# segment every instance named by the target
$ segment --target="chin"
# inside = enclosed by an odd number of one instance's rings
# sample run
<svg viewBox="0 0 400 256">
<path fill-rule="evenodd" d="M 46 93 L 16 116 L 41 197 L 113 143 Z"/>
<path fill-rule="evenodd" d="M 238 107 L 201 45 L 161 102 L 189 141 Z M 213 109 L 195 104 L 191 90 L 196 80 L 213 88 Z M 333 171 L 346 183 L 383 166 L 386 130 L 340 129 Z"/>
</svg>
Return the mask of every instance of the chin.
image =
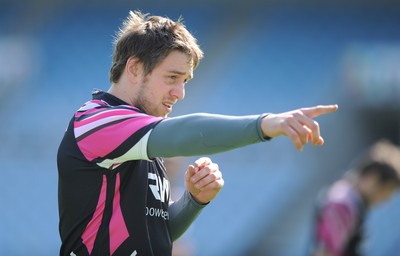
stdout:
<svg viewBox="0 0 400 256">
<path fill-rule="evenodd" d="M 156 113 L 152 114 L 149 114 L 156 117 L 158 117 L 167 118 L 169 113 Z"/>
</svg>

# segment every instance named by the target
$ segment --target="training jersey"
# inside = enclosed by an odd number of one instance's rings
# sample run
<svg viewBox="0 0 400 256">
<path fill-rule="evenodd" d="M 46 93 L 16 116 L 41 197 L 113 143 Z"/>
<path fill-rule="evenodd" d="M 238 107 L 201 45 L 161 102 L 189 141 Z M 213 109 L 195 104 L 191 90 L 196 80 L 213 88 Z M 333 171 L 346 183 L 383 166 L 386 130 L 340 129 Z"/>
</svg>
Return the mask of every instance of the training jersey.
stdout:
<svg viewBox="0 0 400 256">
<path fill-rule="evenodd" d="M 333 256 L 357 256 L 362 254 L 361 247 L 364 233 L 365 205 L 360 194 L 349 181 L 344 179 L 336 182 L 327 190 L 322 192 L 318 201 L 316 219 L 314 248 L 322 246 Z"/>
<path fill-rule="evenodd" d="M 62 242 L 60 255 L 76 255 L 80 256 L 89 255 L 135 255 L 139 256 L 162 255 L 171 255 L 172 243 L 169 227 L 168 205 L 170 198 L 170 185 L 163 162 L 161 158 L 149 159 L 147 155 L 147 141 L 152 130 L 163 118 L 147 115 L 141 110 L 126 103 L 112 95 L 95 89 L 92 99 L 84 104 L 73 116 L 59 146 L 57 159 L 59 179 L 59 230 Z"/>
</svg>

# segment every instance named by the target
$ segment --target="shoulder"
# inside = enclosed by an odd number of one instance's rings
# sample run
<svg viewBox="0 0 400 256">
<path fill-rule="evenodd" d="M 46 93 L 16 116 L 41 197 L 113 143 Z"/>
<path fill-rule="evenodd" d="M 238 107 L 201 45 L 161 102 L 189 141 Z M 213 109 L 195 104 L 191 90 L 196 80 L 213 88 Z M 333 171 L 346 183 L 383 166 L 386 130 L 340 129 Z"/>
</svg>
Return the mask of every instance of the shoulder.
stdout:
<svg viewBox="0 0 400 256">
<path fill-rule="evenodd" d="M 328 190 L 326 194 L 325 198 L 322 203 L 322 208 L 325 212 L 330 214 L 345 215 L 355 216 L 358 214 L 361 197 L 358 192 L 351 183 L 345 180 L 341 180 L 334 183 Z"/>
<path fill-rule="evenodd" d="M 161 118 L 148 115 L 138 108 L 128 105 L 111 105 L 106 102 L 102 100 L 96 100 L 98 99 L 89 101 L 84 104 L 76 111 L 75 116 L 75 121 L 79 121 L 88 120 L 95 121 L 101 119 L 113 119 L 117 118 L 118 120 L 135 118 L 139 118 L 142 120 L 148 120 L 152 122 L 157 121 L 163 119 Z"/>
</svg>

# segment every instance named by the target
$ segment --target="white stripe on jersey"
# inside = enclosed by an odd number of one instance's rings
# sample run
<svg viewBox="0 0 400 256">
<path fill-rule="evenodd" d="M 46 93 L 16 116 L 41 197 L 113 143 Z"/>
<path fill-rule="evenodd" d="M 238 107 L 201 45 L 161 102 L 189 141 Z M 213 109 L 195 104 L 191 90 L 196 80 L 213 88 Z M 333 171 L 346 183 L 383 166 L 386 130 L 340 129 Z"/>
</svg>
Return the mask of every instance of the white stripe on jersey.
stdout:
<svg viewBox="0 0 400 256">
<path fill-rule="evenodd" d="M 99 163 L 96 164 L 100 166 L 107 169 L 114 169 L 122 163 L 126 161 L 133 160 L 144 160 L 151 161 L 148 156 L 147 153 L 147 145 L 149 136 L 151 132 L 151 130 L 149 130 L 136 144 L 123 155 L 119 157 L 112 159 L 106 159 Z"/>
</svg>

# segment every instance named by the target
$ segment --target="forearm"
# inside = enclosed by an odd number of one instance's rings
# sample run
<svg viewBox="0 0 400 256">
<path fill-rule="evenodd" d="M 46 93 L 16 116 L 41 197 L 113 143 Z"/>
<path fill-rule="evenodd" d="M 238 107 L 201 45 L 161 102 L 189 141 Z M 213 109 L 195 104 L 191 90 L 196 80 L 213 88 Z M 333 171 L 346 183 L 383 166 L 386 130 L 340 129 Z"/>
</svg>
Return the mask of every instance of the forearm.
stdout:
<svg viewBox="0 0 400 256">
<path fill-rule="evenodd" d="M 192 114 L 164 120 L 157 125 L 152 132 L 149 138 L 148 145 L 148 154 L 150 158 L 159 157 L 190 156 L 213 154 L 230 150 L 266 140 L 263 136 L 261 129 L 261 121 L 264 115 L 240 116 L 241 117 L 209 114 Z"/>
<path fill-rule="evenodd" d="M 185 191 L 181 198 L 173 203 L 169 206 L 170 228 L 172 239 L 174 241 L 180 237 L 189 227 L 197 217 L 206 205 L 202 205 L 196 202 L 192 197 L 189 192 Z"/>
</svg>

